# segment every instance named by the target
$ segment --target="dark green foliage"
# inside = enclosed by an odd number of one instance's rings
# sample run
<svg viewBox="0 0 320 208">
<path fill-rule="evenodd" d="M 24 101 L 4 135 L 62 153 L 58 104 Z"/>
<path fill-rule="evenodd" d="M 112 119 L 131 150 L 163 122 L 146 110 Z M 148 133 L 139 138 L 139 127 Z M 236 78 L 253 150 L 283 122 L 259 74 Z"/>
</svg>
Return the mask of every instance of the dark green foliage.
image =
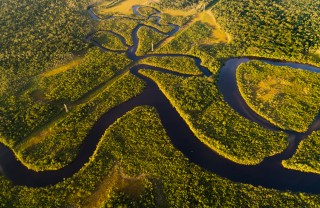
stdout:
<svg viewBox="0 0 320 208">
<path fill-rule="evenodd" d="M 97 48 L 88 51 L 88 52 L 82 61 L 80 65 L 63 73 L 52 76 L 42 78 L 39 84 L 41 89 L 45 92 L 47 99 L 52 100 L 62 100 L 66 102 L 74 101 L 78 99 L 90 90 L 102 83 L 107 81 L 110 78 L 118 71 L 122 69 L 130 63 L 130 60 L 126 58 L 124 54 L 120 54 L 108 52 L 104 52 Z"/>
<path fill-rule="evenodd" d="M 126 74 L 109 85 L 97 90 L 97 86 L 105 83 L 130 62 L 121 54 L 102 53 L 98 50 L 91 49 L 79 66 L 51 77 L 35 77 L 31 79 L 24 79 L 46 70 L 77 51 L 87 47 L 82 41 L 86 36 L 89 28 L 88 19 L 85 9 L 89 4 L 84 1 L 39 1 L 27 0 L 23 2 L 4 0 L 1 4 L 0 25 L 1 29 L 0 70 L 0 137 L 2 142 L 8 144 L 28 167 L 39 170 L 61 168 L 73 160 L 81 143 L 96 120 L 109 109 L 140 93 L 144 86 L 142 81 L 132 75 Z M 138 107 L 126 114 L 107 129 L 89 162 L 71 177 L 55 185 L 42 188 L 34 188 L 15 186 L 0 176 L 0 207 L 85 207 L 87 201 L 94 197 L 105 179 L 113 180 L 113 173 L 120 169 L 120 178 L 140 181 L 142 185 L 138 192 L 129 185 L 125 186 L 117 180 L 106 187 L 111 193 L 102 198 L 105 202 L 97 206 L 127 207 L 318 207 L 319 196 L 300 193 L 284 192 L 232 182 L 208 172 L 188 161 L 181 152 L 174 148 L 163 127 L 155 109 L 148 107 Z M 186 53 L 200 56 L 203 63 L 214 73 L 213 77 L 185 79 L 154 72 L 148 75 L 157 81 L 160 87 L 199 138 L 221 154 L 235 161 L 248 164 L 257 163 L 265 157 L 276 153 L 285 148 L 286 142 L 282 133 L 269 132 L 241 117 L 224 102 L 216 87 L 215 79 L 222 59 L 238 55 L 264 55 L 268 57 L 290 57 L 297 61 L 319 48 L 318 22 L 317 2 L 309 0 L 302 2 L 295 0 L 285 0 L 279 3 L 269 0 L 258 2 L 224 1 L 216 6 L 216 14 L 223 27 L 227 27 L 234 40 L 231 44 L 216 44 L 212 46 L 202 46 L 214 28 L 197 21 L 162 48 L 164 53 Z M 122 35 L 128 44 L 132 44 L 132 32 L 139 22 L 154 26 L 155 19 L 151 19 L 146 22 L 143 18 L 131 15 L 139 20 L 118 17 L 97 22 L 92 26 L 97 26 L 94 30 L 111 30 Z M 190 9 L 208 1 L 187 0 L 179 1 L 161 0 L 159 4 L 161 8 L 177 8 Z M 191 17 L 175 17 L 164 14 L 161 23 L 165 24 L 169 22 L 184 25 Z M 32 95 L 39 85 L 48 97 L 36 101 Z M 76 101 L 68 114 L 63 113 L 62 101 Z M 181 67 L 173 62 L 153 60 L 164 68 Z M 141 45 L 150 46 L 150 39 L 145 33 Z M 283 16 L 281 5 L 291 8 Z M 163 32 L 169 32 L 169 27 L 156 27 Z M 309 164 L 316 160 L 318 154 L 314 153 Z M 42 135 L 37 127 L 50 133 Z M 34 141 L 30 134 L 40 136 Z M 297 23 L 302 28 L 288 26 Z M 242 5 L 249 5 L 249 11 Z M 308 146 L 307 150 L 316 151 Z M 49 103 L 48 98 L 55 101 Z M 142 12 L 149 15 L 149 11 Z"/>
<path fill-rule="evenodd" d="M 213 11 L 218 21 L 227 32 L 231 34 L 233 42 L 238 46 L 240 50 L 245 49 L 248 55 L 274 57 L 274 58 L 299 59 L 311 59 L 305 57 L 315 49 L 319 49 L 320 45 L 320 24 L 319 1 L 309 0 L 304 1 L 294 0 L 284 0 L 280 1 L 266 0 L 259 1 L 247 0 L 239 1 L 221 0 L 214 6 Z M 319 59 L 312 61 L 319 61 Z"/>
<path fill-rule="evenodd" d="M 43 125 L 53 118 L 54 114 L 55 115 L 62 110 L 59 107 L 49 103 L 39 102 L 34 101 L 27 93 L 20 97 L 16 97 L 12 96 L 5 99 L 0 99 L 0 140 L 4 143 L 12 147 L 21 141 L 40 126 Z"/>
<path fill-rule="evenodd" d="M 55 0 L 51 1 L 43 0 L 27 0 L 23 1 L 13 0 L 2 0 L 1 4 L 0 21 L 0 26 L 1 30 L 0 37 L 0 64 L 6 69 L 13 67 L 15 74 L 22 77 L 37 74 L 45 69 L 53 59 L 59 59 L 63 58 L 64 54 L 81 50 L 86 47 L 83 40 L 88 30 L 88 20 L 86 17 L 85 4 L 85 0 L 78 1 L 74 0 L 60 1 Z"/>
<path fill-rule="evenodd" d="M 147 25 L 156 29 L 164 33 L 169 33 L 172 29 L 173 31 L 173 27 L 168 25 L 168 23 L 166 22 L 161 21 L 161 22 L 163 25 L 156 24 L 157 20 L 155 17 L 151 17 L 153 18 L 150 18 L 142 24 Z"/>
</svg>

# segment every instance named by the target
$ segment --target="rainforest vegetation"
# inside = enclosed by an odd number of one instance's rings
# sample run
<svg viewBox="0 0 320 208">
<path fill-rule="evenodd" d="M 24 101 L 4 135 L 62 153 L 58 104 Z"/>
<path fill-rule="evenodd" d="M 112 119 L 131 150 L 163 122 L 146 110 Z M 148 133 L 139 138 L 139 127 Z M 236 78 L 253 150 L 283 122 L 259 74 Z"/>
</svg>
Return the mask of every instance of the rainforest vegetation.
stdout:
<svg viewBox="0 0 320 208">
<path fill-rule="evenodd" d="M 266 0 L 258 1 L 248 0 L 238 1 L 220 0 L 213 8 L 212 12 L 225 31 L 231 34 L 232 38 L 237 54 L 242 53 L 251 56 L 259 56 L 291 60 L 301 60 L 307 62 L 319 63 L 320 59 L 319 49 L 320 47 L 320 27 L 319 23 L 320 19 L 319 6 L 319 1 L 309 0 L 302 1 L 294 0 L 284 0 L 278 1 Z"/>
<path fill-rule="evenodd" d="M 141 28 L 140 28 L 137 35 L 140 41 L 137 49 L 136 55 L 143 55 L 149 52 L 153 52 L 153 47 L 160 43 L 161 39 L 162 40 L 167 36 L 155 30 L 148 27 L 143 27 Z"/>
<path fill-rule="evenodd" d="M 88 133 L 92 126 L 103 113 L 129 99 L 139 94 L 143 89 L 144 85 L 142 81 L 130 74 L 125 74 L 124 76 L 117 80 L 110 86 L 105 88 L 104 91 L 95 96 L 85 103 L 72 107 L 72 111 L 56 120 L 30 137 L 18 146 L 18 157 L 30 168 L 37 170 L 59 169 L 72 161 L 76 155 L 80 145 Z"/>
<path fill-rule="evenodd" d="M 87 2 L 83 0 L 79 1 L 68 0 L 66 1 L 52 1 L 42 0 L 38 1 L 32 0 L 21 1 L 13 0 L 2 0 L 1 5 L 0 24 L 1 28 L 0 41 L 0 54 L 1 66 L 6 72 L 4 77 L 10 81 L 10 87 L 1 90 L 12 91 L 19 89 L 11 86 L 18 86 L 26 82 L 27 78 L 47 69 L 57 63 L 61 62 L 67 54 L 80 52 L 88 46 L 83 41 L 89 30 L 89 19 L 84 8 Z"/>
<path fill-rule="evenodd" d="M 289 159 L 282 162 L 282 163 L 286 168 L 295 169 L 300 171 L 313 172 L 319 174 L 320 172 L 320 168 L 319 159 L 320 155 L 319 152 L 320 136 L 320 132 L 318 131 L 317 131 L 312 133 L 313 134 L 308 137 L 308 139 L 304 140 L 300 143 L 298 148 L 297 151 L 293 157 Z"/>
<path fill-rule="evenodd" d="M 118 206 L 137 207 L 148 207 L 201 206 L 218 207 L 247 206 L 278 206 L 276 207 L 305 206 L 315 207 L 318 203 L 318 196 L 303 194 L 296 194 L 231 182 L 206 171 L 190 162 L 177 150 L 173 147 L 170 140 L 166 135 L 155 109 L 148 107 L 138 107 L 126 114 L 106 131 L 89 163 L 71 178 L 67 179 L 56 185 L 43 188 L 30 188 L 22 186 L 15 186 L 4 178 L 0 176 L 0 185 L 1 189 L 0 196 L 1 204 L 6 207 L 10 206 L 17 207 L 68 207 L 72 206 L 85 207 L 114 207 Z"/>
<path fill-rule="evenodd" d="M 255 164 L 260 162 L 265 157 L 282 151 L 286 146 L 285 134 L 266 130 L 235 113 L 231 108 L 226 105 L 219 93 L 214 83 L 206 78 L 187 78 L 185 79 L 171 75 L 163 74 L 159 72 L 147 71 L 143 73 L 155 80 L 164 94 L 166 95 L 174 107 L 178 110 L 180 114 L 186 121 L 197 137 L 203 142 L 222 155 L 239 163 L 246 164 Z"/>
<path fill-rule="evenodd" d="M 116 35 L 108 31 L 97 31 L 99 32 L 95 33 L 93 39 L 98 42 L 104 47 L 111 50 L 122 51 L 126 50 L 126 46 L 121 41 Z"/>
<path fill-rule="evenodd" d="M 143 64 L 167 69 L 166 73 L 149 70 L 140 70 L 141 74 L 153 80 L 200 141 L 222 156 L 237 164 L 254 165 L 260 163 L 263 159 L 283 151 L 288 146 L 287 133 L 270 131 L 241 116 L 228 105 L 217 88 L 219 69 L 229 57 L 256 56 L 320 65 L 320 50 L 319 2 L 311 0 L 302 1 L 294 0 L 271 1 L 183 0 L 179 1 L 161 0 L 69 0 L 63 1 L 35 0 L 3 0 L 0 4 L 0 142 L 12 151 L 17 159 L 29 169 L 39 171 L 64 169 L 73 162 L 93 126 L 106 113 L 146 91 L 146 83 L 129 71 L 134 65 Z M 18 186 L 0 174 L 0 207 L 240 207 L 317 207 L 320 199 L 319 195 L 277 190 L 230 181 L 193 163 L 175 147 L 162 124 L 156 108 L 149 106 L 138 106 L 118 118 L 105 132 L 88 161 L 72 176 L 52 185 L 43 187 Z M 238 81 L 247 103 L 259 113 L 269 119 L 278 116 L 273 122 L 284 129 L 304 131 L 317 114 L 318 93 L 317 74 L 283 67 L 277 67 L 259 62 L 248 62 L 238 69 Z M 281 163 L 288 168 L 319 173 L 318 132 L 314 132 L 300 144 L 294 156 Z M 268 99 L 267 106 L 255 86 L 262 86 L 261 90 L 270 90 L 275 99 Z M 136 47 L 139 61 L 131 60 L 128 54 L 135 47 L 133 34 L 136 30 L 138 39 Z M 201 62 L 212 74 L 207 76 L 203 75 L 194 57 L 199 58 Z M 99 17 L 96 21 L 87 13 L 88 6 Z M 180 26 L 179 30 L 169 37 L 168 33 L 174 29 L 171 23 Z M 280 100 L 285 96 L 288 105 L 278 108 Z M 138 14 L 133 14 L 133 5 L 142 5 L 137 10 Z M 119 52 L 106 51 L 94 43 L 98 43 L 106 49 L 115 50 Z M 173 75 L 169 71 L 180 73 L 180 77 Z M 0 151 L 0 160 L 4 159 Z"/>
<path fill-rule="evenodd" d="M 145 59 L 143 59 L 143 63 L 146 63 L 150 65 L 167 69 L 185 74 L 197 75 L 201 75 L 202 73 L 198 68 L 195 62 L 195 60 L 189 57 L 173 57 L 167 56 L 165 57 L 149 57 Z"/>
<path fill-rule="evenodd" d="M 285 67 L 276 66 L 258 61 L 251 61 L 245 64 L 241 64 L 237 70 L 237 82 L 242 96 L 251 107 L 253 109 L 268 120 L 283 129 L 287 130 L 291 130 L 299 132 L 305 132 L 318 114 L 319 110 L 318 104 L 320 99 L 320 87 L 318 84 L 320 80 L 320 74 L 313 72 Z"/>
</svg>

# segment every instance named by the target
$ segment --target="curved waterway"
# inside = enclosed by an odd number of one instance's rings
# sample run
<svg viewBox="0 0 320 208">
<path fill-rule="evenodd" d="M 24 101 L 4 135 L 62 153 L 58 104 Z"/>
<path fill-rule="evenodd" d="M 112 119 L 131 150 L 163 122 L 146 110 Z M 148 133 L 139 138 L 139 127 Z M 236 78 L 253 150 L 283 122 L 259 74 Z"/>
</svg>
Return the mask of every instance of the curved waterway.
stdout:
<svg viewBox="0 0 320 208">
<path fill-rule="evenodd" d="M 15 184 L 35 187 L 39 187 L 56 184 L 66 178 L 70 177 L 81 169 L 85 163 L 89 162 L 89 157 L 93 154 L 97 144 L 107 128 L 123 115 L 137 106 L 146 105 L 156 107 L 163 125 L 174 146 L 179 150 L 192 162 L 216 174 L 234 181 L 281 190 L 286 190 L 313 193 L 320 193 L 320 175 L 311 173 L 306 173 L 282 168 L 281 161 L 292 157 L 300 141 L 308 136 L 312 131 L 320 129 L 320 120 L 318 116 L 311 125 L 306 133 L 287 132 L 289 144 L 286 150 L 279 154 L 266 158 L 259 165 L 241 165 L 231 161 L 219 155 L 205 145 L 196 137 L 182 118 L 159 89 L 155 82 L 139 73 L 139 69 L 147 69 L 159 71 L 185 77 L 190 77 L 194 76 L 170 71 L 164 69 L 143 64 L 138 64 L 130 69 L 130 72 L 141 79 L 146 82 L 146 89 L 138 96 L 133 98 L 126 102 L 121 104 L 105 113 L 94 125 L 85 139 L 81 146 L 77 156 L 73 162 L 63 168 L 53 171 L 46 171 L 36 172 L 28 169 L 24 166 L 15 158 L 14 153 L 9 149 L 0 144 L 0 172 Z M 234 58 L 227 61 L 221 69 L 218 86 L 220 91 L 223 95 L 226 102 L 236 111 L 241 115 L 262 126 L 273 131 L 278 131 L 279 129 L 255 113 L 244 101 L 239 92 L 236 82 L 236 70 L 240 63 L 246 62 L 252 59 L 247 58 Z M 202 72 L 204 76 L 211 76 L 210 71 L 201 65 L 201 60 L 193 56 L 176 54 L 152 54 L 139 57 L 134 54 L 140 41 L 136 35 L 139 28 L 144 24 L 139 24 L 133 32 L 134 46 L 128 46 L 126 53 L 128 57 L 134 61 L 153 56 L 160 57 L 188 57 L 193 59 L 198 67 Z M 275 65 L 284 65 L 319 72 L 319 68 L 313 67 L 308 65 L 284 62 L 280 62 L 264 59 L 257 59 Z M 174 29 L 166 35 L 170 37 L 180 30 L 178 26 L 171 24 Z M 94 20 L 100 20 L 89 7 L 88 11 Z M 138 7 L 133 7 L 134 14 L 139 14 Z M 102 49 L 104 49 L 102 45 L 96 42 L 92 42 Z M 116 34 L 125 43 L 124 39 L 121 35 Z M 151 14 L 148 18 L 155 17 Z"/>
</svg>

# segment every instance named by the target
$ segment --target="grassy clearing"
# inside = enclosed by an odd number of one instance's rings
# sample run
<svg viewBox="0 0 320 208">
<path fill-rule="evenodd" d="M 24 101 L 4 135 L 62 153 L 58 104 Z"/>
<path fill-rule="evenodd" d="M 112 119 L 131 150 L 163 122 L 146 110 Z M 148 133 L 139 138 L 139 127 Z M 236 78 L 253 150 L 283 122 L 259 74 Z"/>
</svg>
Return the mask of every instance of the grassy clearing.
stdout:
<svg viewBox="0 0 320 208">
<path fill-rule="evenodd" d="M 216 21 L 211 11 L 206 11 L 198 14 L 197 17 L 193 20 L 194 22 L 199 21 L 200 21 L 203 23 L 210 25 L 213 29 L 209 39 L 202 43 L 204 44 L 208 44 L 223 43 L 227 43 L 231 40 L 230 36 L 223 31 L 220 26 Z"/>
<path fill-rule="evenodd" d="M 320 132 L 318 131 L 312 133 L 309 137 L 301 142 L 296 152 L 293 156 L 293 157 L 287 160 L 283 161 L 282 162 L 283 166 L 289 169 L 292 169 L 307 172 L 311 172 L 315 173 L 320 174 L 320 162 L 319 164 L 320 153 L 319 149 L 320 145 Z"/>
<path fill-rule="evenodd" d="M 175 20 L 175 16 L 169 16 L 163 15 L 164 21 L 171 22 L 173 18 L 179 26 L 183 26 L 178 34 L 174 37 L 167 40 L 162 46 L 161 51 L 172 52 L 177 52 L 182 50 L 184 54 L 185 53 L 190 50 L 194 47 L 202 44 L 206 44 L 227 43 L 231 40 L 231 37 L 221 29 L 220 25 L 217 23 L 211 11 L 207 11 L 196 14 L 194 17 L 188 16 L 176 16 L 181 17 Z"/>
<path fill-rule="evenodd" d="M 83 58 L 77 58 L 69 62 L 68 63 L 56 68 L 46 72 L 42 74 L 41 75 L 41 76 L 46 77 L 52 76 L 66 71 L 73 68 L 77 66 L 81 63 L 82 59 Z"/>
<path fill-rule="evenodd" d="M 257 61 L 252 61 L 241 65 L 237 70 L 237 82 L 242 96 L 252 109 L 269 121 L 283 129 L 292 130 L 299 132 L 305 132 L 310 124 L 311 124 L 319 111 L 318 105 L 320 100 L 320 86 L 318 85 L 320 78 L 320 74 L 297 69 L 293 69 L 289 67 L 279 67 Z"/>
<path fill-rule="evenodd" d="M 146 70 L 142 73 L 156 81 L 162 91 L 184 119 L 198 138 L 204 143 L 223 156 L 238 163 L 245 164 L 256 164 L 262 161 L 265 157 L 273 155 L 282 151 L 286 148 L 287 143 L 285 134 L 281 132 L 271 132 L 248 120 L 242 117 L 235 112 L 224 102 L 215 85 L 210 79 L 197 77 L 198 78 L 183 78 L 158 72 Z"/>
<path fill-rule="evenodd" d="M 119 165 L 116 165 L 111 172 L 111 173 L 104 177 L 102 181 L 90 196 L 85 200 L 83 207 L 87 208 L 98 207 L 103 207 L 106 201 L 107 201 L 112 197 L 112 193 L 115 189 L 128 195 L 131 197 L 136 198 L 141 194 L 143 194 L 145 188 L 145 184 L 146 178 L 145 174 L 141 174 L 136 177 L 132 177 L 127 175 L 120 169 Z"/>
<path fill-rule="evenodd" d="M 87 208 L 98 207 L 102 207 L 103 202 L 109 199 L 113 189 L 115 188 L 116 184 L 119 179 L 119 175 L 120 175 L 117 167 L 114 167 L 111 171 L 111 173 L 104 177 L 100 183 L 95 189 L 91 195 L 85 200 L 83 206 L 81 207 Z"/>
</svg>

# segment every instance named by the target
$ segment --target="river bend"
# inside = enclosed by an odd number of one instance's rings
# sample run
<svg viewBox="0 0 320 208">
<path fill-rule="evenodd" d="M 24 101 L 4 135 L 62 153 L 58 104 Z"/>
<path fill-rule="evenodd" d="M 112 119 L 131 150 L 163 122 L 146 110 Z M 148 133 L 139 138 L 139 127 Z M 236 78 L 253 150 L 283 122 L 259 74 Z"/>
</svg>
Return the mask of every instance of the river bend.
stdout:
<svg viewBox="0 0 320 208">
<path fill-rule="evenodd" d="M 146 82 L 146 89 L 138 96 L 133 98 L 126 102 L 121 104 L 105 113 L 94 125 L 80 147 L 78 154 L 74 161 L 63 168 L 53 171 L 46 171 L 36 172 L 28 169 L 17 160 L 13 152 L 7 147 L 0 145 L 0 172 L 7 178 L 17 185 L 22 185 L 34 187 L 41 187 L 56 184 L 66 178 L 70 177 L 81 169 L 89 160 L 102 136 L 107 128 L 127 112 L 138 106 L 147 105 L 155 107 L 158 112 L 163 125 L 174 146 L 179 150 L 192 162 L 218 175 L 229 179 L 233 181 L 282 190 L 286 190 L 320 194 L 320 175 L 316 174 L 297 171 L 284 168 L 281 164 L 282 160 L 292 157 L 300 141 L 308 136 L 312 131 L 320 129 L 320 119 L 317 117 L 306 133 L 287 132 L 289 144 L 286 150 L 279 154 L 265 158 L 259 165 L 240 165 L 221 156 L 205 145 L 196 137 L 185 122 L 158 87 L 155 82 L 139 73 L 139 69 L 147 69 L 159 71 L 185 77 L 192 77 L 192 75 L 183 74 L 144 64 L 137 64 L 130 69 L 130 72 L 141 79 Z M 226 102 L 236 111 L 241 115 L 262 126 L 273 131 L 279 131 L 279 128 L 271 124 L 252 110 L 246 103 L 239 92 L 236 81 L 236 70 L 239 64 L 253 59 L 251 58 L 233 58 L 226 61 L 225 65 L 221 69 L 218 86 L 220 91 L 223 95 Z M 129 47 L 122 36 L 111 31 L 107 31 L 118 36 L 122 42 L 128 49 L 125 51 L 111 51 L 114 52 L 125 52 L 129 59 L 136 61 L 152 56 L 163 57 L 188 57 L 194 59 L 196 64 L 203 74 L 203 76 L 210 76 L 211 74 L 209 70 L 201 65 L 201 60 L 194 56 L 179 54 L 151 54 L 143 56 L 136 56 L 136 52 L 139 42 L 137 32 L 141 27 L 146 25 L 138 24 L 132 34 L 134 45 Z M 256 58 L 273 65 L 285 66 L 318 72 L 320 72 L 320 68 L 302 64 L 269 60 Z M 87 37 L 87 40 L 103 50 L 110 51 L 109 49 L 103 47 L 99 42 L 92 40 L 92 34 Z M 177 25 L 169 24 L 173 29 L 167 34 L 167 38 L 171 37 L 180 29 Z M 93 12 L 90 6 L 87 11 L 93 19 L 97 21 L 101 19 Z M 160 17 L 154 15 L 161 13 L 158 11 L 147 18 L 157 18 L 156 24 L 159 24 Z M 139 6 L 133 6 L 133 13 L 141 16 L 138 10 Z M 167 39 L 163 39 L 155 48 L 162 44 Z M 164 33 L 154 28 L 147 26 L 158 32 Z"/>
</svg>

